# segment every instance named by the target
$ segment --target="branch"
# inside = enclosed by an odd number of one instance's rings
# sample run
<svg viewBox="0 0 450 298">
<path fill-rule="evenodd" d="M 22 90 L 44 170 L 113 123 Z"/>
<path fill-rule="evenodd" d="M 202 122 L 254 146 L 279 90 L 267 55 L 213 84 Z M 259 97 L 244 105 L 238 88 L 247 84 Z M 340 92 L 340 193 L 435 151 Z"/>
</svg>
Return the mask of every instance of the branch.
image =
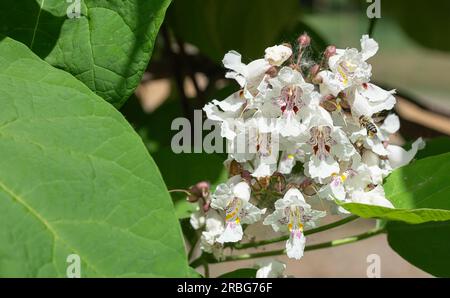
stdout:
<svg viewBox="0 0 450 298">
<path fill-rule="evenodd" d="M 239 255 L 229 256 L 222 260 L 217 260 L 210 254 L 204 254 L 190 264 L 190 266 L 195 268 L 203 264 L 205 260 L 209 263 L 217 263 L 233 261 L 237 261 L 279 255 L 287 253 L 285 249 L 276 250 L 263 252 L 244 254 Z M 355 242 L 369 238 L 385 232 L 385 228 L 377 228 L 368 231 L 364 233 L 344 238 L 321 243 L 312 245 L 306 246 L 304 251 L 308 251 L 325 248 L 334 247 Z"/>
</svg>

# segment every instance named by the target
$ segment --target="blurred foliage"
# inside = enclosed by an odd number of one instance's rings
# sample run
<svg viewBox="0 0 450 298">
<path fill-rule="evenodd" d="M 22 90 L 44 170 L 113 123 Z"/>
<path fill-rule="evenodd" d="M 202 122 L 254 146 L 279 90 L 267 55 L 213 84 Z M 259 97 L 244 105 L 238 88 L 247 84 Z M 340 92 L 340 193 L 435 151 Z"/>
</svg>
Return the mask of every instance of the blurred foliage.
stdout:
<svg viewBox="0 0 450 298">
<path fill-rule="evenodd" d="M 425 47 L 446 51 L 450 51 L 450 41 L 448 38 L 450 31 L 448 16 L 450 11 L 450 1 L 438 1 L 434 2 L 419 0 L 397 0 L 395 1 L 383 1 L 382 6 L 382 12 L 394 18 L 404 30 L 407 35 Z"/>
<path fill-rule="evenodd" d="M 181 39 L 198 47 L 200 51 L 215 61 L 221 61 L 224 54 L 230 50 L 235 50 L 241 53 L 247 59 L 254 59 L 262 56 L 266 47 L 275 43 L 276 39 L 285 28 L 295 22 L 300 12 L 299 0 L 281 0 L 277 1 L 265 0 L 187 0 L 175 0 L 169 9 L 168 20 L 170 26 Z"/>
</svg>

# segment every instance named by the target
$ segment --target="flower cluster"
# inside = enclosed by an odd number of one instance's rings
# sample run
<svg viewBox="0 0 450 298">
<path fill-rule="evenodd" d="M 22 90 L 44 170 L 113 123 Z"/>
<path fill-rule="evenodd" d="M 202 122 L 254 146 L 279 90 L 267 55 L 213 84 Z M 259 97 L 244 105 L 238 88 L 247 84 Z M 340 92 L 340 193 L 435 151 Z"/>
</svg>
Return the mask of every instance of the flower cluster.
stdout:
<svg viewBox="0 0 450 298">
<path fill-rule="evenodd" d="M 319 219 L 326 215 L 326 211 L 339 214 L 349 213 L 335 202 L 353 202 L 395 208 L 385 196 L 382 184 L 384 178 L 394 169 L 410 162 L 423 143 L 421 139 L 413 143 L 411 150 L 407 151 L 389 143 L 389 136 L 399 130 L 399 118 L 391 112 L 396 102 L 393 90 L 384 90 L 370 82 L 371 66 L 367 61 L 378 51 L 378 44 L 366 35 L 361 37 L 361 49 L 337 49 L 333 46 L 328 46 L 316 63 L 309 60 L 310 37 L 303 33 L 294 47 L 288 44 L 278 45 L 266 49 L 264 58 L 244 64 L 239 53 L 231 51 L 224 56 L 223 63 L 228 70 L 226 77 L 236 80 L 242 89 L 221 101 L 214 100 L 204 107 L 207 117 L 220 125 L 222 137 L 226 138 L 229 150 L 229 157 L 225 163 L 230 174 L 229 180 L 225 183 L 218 185 L 207 208 L 201 207 L 191 220 L 195 228 L 204 228 L 201 241 L 202 249 L 220 258 L 224 243 L 241 241 L 244 234 L 244 227 L 258 222 L 270 226 L 277 232 L 289 233 L 286 249 L 289 258 L 301 259 L 305 245 L 304 229 L 314 227 Z M 330 207 L 320 211 L 312 209 L 313 201 L 322 201 L 319 205 Z"/>
</svg>

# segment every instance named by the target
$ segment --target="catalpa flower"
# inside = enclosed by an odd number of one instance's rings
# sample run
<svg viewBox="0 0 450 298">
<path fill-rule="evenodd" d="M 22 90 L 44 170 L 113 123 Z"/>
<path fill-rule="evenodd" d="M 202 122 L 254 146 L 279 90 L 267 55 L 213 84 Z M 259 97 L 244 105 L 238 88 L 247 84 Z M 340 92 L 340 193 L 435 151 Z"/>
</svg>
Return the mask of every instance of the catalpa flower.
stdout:
<svg viewBox="0 0 450 298">
<path fill-rule="evenodd" d="M 298 259 L 302 258 L 306 240 L 306 239 L 303 233 L 305 227 L 315 227 L 315 222 L 326 214 L 325 212 L 321 211 L 312 210 L 310 205 L 306 203 L 303 196 L 299 190 L 295 188 L 291 188 L 286 193 L 282 199 L 280 199 L 275 202 L 275 210 L 273 213 L 266 217 L 263 223 L 266 225 L 271 225 L 275 232 L 289 231 L 290 237 L 286 244 L 286 249 L 288 257 Z"/>
<path fill-rule="evenodd" d="M 366 62 L 366 60 L 375 55 L 378 50 L 378 44 L 367 35 L 363 35 L 361 42 L 361 52 L 354 48 L 348 49 L 337 49 L 335 54 L 329 58 L 328 63 L 330 70 L 320 71 L 319 76 L 323 79 L 320 88 L 322 94 L 330 94 L 337 96 L 342 91 L 348 88 L 361 85 L 369 82 L 371 74 L 371 65 Z"/>
<path fill-rule="evenodd" d="M 361 50 L 352 48 L 340 49 L 330 45 L 321 56 L 322 61 L 311 61 L 311 56 L 305 51 L 310 45 L 310 38 L 306 33 L 298 38 L 297 46 L 277 45 L 267 48 L 260 59 L 244 64 L 239 53 L 230 50 L 222 60 L 228 71 L 225 77 L 235 79 L 242 89 L 221 101 L 215 100 L 203 107 L 208 119 L 220 123 L 222 137 L 227 138 L 229 173 L 231 177 L 227 183 L 220 184 L 212 197 L 211 210 L 201 211 L 192 216 L 192 226 L 204 230 L 201 242 L 204 250 L 219 255 L 225 242 L 237 242 L 243 238 L 242 224 L 256 223 L 267 208 L 274 211 L 263 220 L 263 225 L 271 225 L 276 232 L 289 232 L 289 240 L 285 243 L 288 257 L 298 259 L 302 257 L 306 239 L 304 235 L 304 227 L 314 227 L 317 220 L 326 215 L 324 211 L 314 210 L 305 200 L 302 194 L 319 201 L 321 207 L 339 214 L 348 213 L 340 203 L 359 203 L 395 208 L 384 193 L 383 181 L 393 170 L 409 163 L 424 145 L 421 139 L 414 142 L 409 151 L 391 143 L 392 136 L 400 129 L 400 119 L 391 111 L 396 103 L 395 90 L 385 90 L 371 83 L 372 66 L 366 61 L 378 52 L 378 43 L 366 35 L 361 36 Z M 273 262 L 261 267 L 258 274 L 262 276 L 279 275 L 284 266 Z"/>
<path fill-rule="evenodd" d="M 349 161 L 357 152 L 345 134 L 340 128 L 326 125 L 317 126 L 311 127 L 308 132 L 301 137 L 305 140 L 305 145 L 303 145 L 305 151 L 311 154 L 310 160 L 305 165 L 305 173 L 310 177 L 316 179 L 320 182 L 329 177 L 334 173 L 340 173 L 339 161 Z"/>
<path fill-rule="evenodd" d="M 217 238 L 217 242 L 221 243 L 230 242 L 236 242 L 242 239 L 243 235 L 243 232 L 241 224 L 250 224 L 259 220 L 263 211 L 253 205 L 249 202 L 251 193 L 251 189 L 247 182 L 241 181 L 241 176 L 234 176 L 226 183 L 218 185 L 212 197 L 211 207 L 215 209 L 224 211 L 225 215 L 225 229 L 221 235 Z"/>
</svg>

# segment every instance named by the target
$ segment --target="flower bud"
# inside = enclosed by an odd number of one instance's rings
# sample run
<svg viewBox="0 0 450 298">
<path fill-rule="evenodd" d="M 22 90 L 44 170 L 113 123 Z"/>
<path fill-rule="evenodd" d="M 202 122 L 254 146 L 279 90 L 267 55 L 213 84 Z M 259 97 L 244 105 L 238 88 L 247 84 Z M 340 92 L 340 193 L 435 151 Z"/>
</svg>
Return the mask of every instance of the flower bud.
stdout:
<svg viewBox="0 0 450 298">
<path fill-rule="evenodd" d="M 298 44 L 302 47 L 305 47 L 310 45 L 311 40 L 310 36 L 306 33 L 303 33 L 297 40 Z"/>
<path fill-rule="evenodd" d="M 251 183 L 251 179 L 252 179 L 251 173 L 247 170 L 243 170 L 241 174 L 241 176 L 247 183 Z"/>
<path fill-rule="evenodd" d="M 210 186 L 209 182 L 203 181 L 196 183 L 195 185 L 190 187 L 189 190 L 190 194 L 187 199 L 190 202 L 197 202 L 200 198 L 207 199 L 209 196 Z"/>
<path fill-rule="evenodd" d="M 333 45 L 331 45 L 327 47 L 324 53 L 325 58 L 328 59 L 332 56 L 336 54 L 336 47 Z"/>
</svg>

